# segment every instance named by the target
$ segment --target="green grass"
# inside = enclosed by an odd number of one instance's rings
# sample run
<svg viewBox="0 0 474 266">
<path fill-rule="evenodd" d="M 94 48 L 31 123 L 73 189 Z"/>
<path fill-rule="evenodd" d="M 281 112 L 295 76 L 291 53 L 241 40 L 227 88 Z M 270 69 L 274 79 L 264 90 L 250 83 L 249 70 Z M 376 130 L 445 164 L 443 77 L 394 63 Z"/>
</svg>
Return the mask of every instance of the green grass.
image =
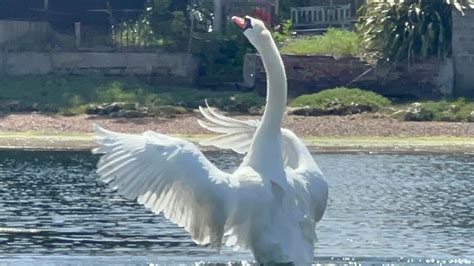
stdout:
<svg viewBox="0 0 474 266">
<path fill-rule="evenodd" d="M 309 54 L 319 54 L 342 55 L 358 55 L 360 52 L 359 40 L 357 34 L 354 32 L 338 29 L 330 29 L 323 35 L 318 35 L 298 37 L 288 39 L 280 49 L 280 53 Z"/>
<path fill-rule="evenodd" d="M 300 107 L 307 106 L 315 108 L 342 107 L 349 106 L 354 104 L 367 105 L 373 107 L 375 110 L 390 104 L 390 100 L 376 93 L 370 91 L 366 91 L 354 88 L 339 87 L 337 88 L 324 90 L 315 94 L 303 95 L 296 98 L 291 102 L 291 106 L 296 107 Z"/>
<path fill-rule="evenodd" d="M 469 101 L 463 98 L 459 98 L 457 99 L 437 101 L 430 101 L 422 102 L 420 107 L 421 111 L 428 115 L 426 116 L 432 117 L 432 120 L 437 121 L 468 121 L 472 111 L 474 112 L 474 101 Z"/>
<path fill-rule="evenodd" d="M 185 87 L 153 86 L 137 78 L 129 77 L 108 77 L 99 75 L 77 76 L 63 76 L 48 75 L 44 76 L 0 77 L 0 102 L 19 101 L 21 105 L 26 106 L 36 105 L 40 112 L 58 112 L 83 113 L 88 104 L 95 103 L 128 102 L 154 107 L 168 105 L 195 108 L 199 105 L 203 105 L 207 97 L 209 104 L 227 110 L 246 111 L 249 106 L 264 105 L 264 98 L 258 96 L 254 93 L 244 93 L 236 91 L 211 91 Z"/>
</svg>

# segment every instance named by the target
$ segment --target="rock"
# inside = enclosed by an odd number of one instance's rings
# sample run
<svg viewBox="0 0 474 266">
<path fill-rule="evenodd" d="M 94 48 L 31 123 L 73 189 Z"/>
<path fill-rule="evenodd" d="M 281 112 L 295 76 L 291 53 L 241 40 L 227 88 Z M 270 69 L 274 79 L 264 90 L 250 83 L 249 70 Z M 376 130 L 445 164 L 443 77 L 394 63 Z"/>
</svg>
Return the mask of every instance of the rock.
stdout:
<svg viewBox="0 0 474 266">
<path fill-rule="evenodd" d="M 432 112 L 422 108 L 414 108 L 414 109 L 407 111 L 407 112 L 404 119 L 406 121 L 432 121 L 434 117 L 434 115 Z"/>
<path fill-rule="evenodd" d="M 137 109 L 137 104 L 135 103 L 113 102 L 115 103 L 108 103 L 97 105 L 89 105 L 86 109 L 86 114 L 107 115 L 109 116 L 114 113 L 117 113 L 123 110 L 127 110 L 131 111 Z"/>
<path fill-rule="evenodd" d="M 310 116 L 319 116 L 328 115 L 328 112 L 324 110 L 319 108 L 315 108 L 307 106 L 302 107 L 288 108 L 287 114 L 290 115 Z"/>
<path fill-rule="evenodd" d="M 356 114 L 366 112 L 370 112 L 375 111 L 373 107 L 369 105 L 359 104 L 352 104 L 349 106 L 340 108 L 343 112 L 343 114 L 348 115 L 352 114 Z"/>
<path fill-rule="evenodd" d="M 175 114 L 173 115 L 185 114 L 189 112 L 186 108 L 178 106 L 161 106 L 157 108 L 163 114 Z"/>
<path fill-rule="evenodd" d="M 470 114 L 469 118 L 468 116 L 468 121 L 470 122 L 474 122 L 474 112 L 473 110 Z"/>
<path fill-rule="evenodd" d="M 149 113 L 136 110 L 119 110 L 118 112 L 114 112 L 109 115 L 111 117 L 116 117 L 133 118 L 139 118 L 148 116 L 148 114 Z"/>
<path fill-rule="evenodd" d="M 90 115 L 94 115 L 98 114 L 99 110 L 99 107 L 97 105 L 93 104 L 90 104 L 86 107 L 85 112 L 85 113 Z"/>
<path fill-rule="evenodd" d="M 57 107 L 53 104 L 46 104 L 32 103 L 28 101 L 12 100 L 9 100 L 5 101 L 0 101 L 0 111 L 11 112 L 58 112 L 58 107 Z"/>
<path fill-rule="evenodd" d="M 7 112 L 14 111 L 21 111 L 21 104 L 19 100 L 11 100 L 7 101 L 4 101 L 0 102 L 0 111 L 9 111 Z"/>
<path fill-rule="evenodd" d="M 237 104 L 236 107 L 237 111 L 243 113 L 248 113 L 249 109 L 253 106 L 248 105 L 250 104 L 246 104 L 240 103 L 242 104 Z"/>
<path fill-rule="evenodd" d="M 99 111 L 99 114 L 104 115 L 110 115 L 112 113 L 119 112 L 119 111 L 124 109 L 122 108 L 121 107 L 121 103 L 113 103 L 106 105 L 102 107 Z"/>
<path fill-rule="evenodd" d="M 348 106 L 333 105 L 327 108 L 316 108 L 307 106 L 303 107 L 289 108 L 287 112 L 289 116 L 290 115 L 315 116 L 334 115 L 349 115 L 361 113 L 366 112 L 371 112 L 375 111 L 375 108 L 369 105 L 356 104 L 352 104 Z"/>
<path fill-rule="evenodd" d="M 263 114 L 263 110 L 264 110 L 262 107 L 258 106 L 252 106 L 248 109 L 248 113 L 251 115 L 261 115 Z"/>
<path fill-rule="evenodd" d="M 228 112 L 232 112 L 247 113 L 249 108 L 251 107 L 246 104 L 230 104 L 232 105 L 227 105 L 223 107 L 224 110 Z"/>
<path fill-rule="evenodd" d="M 69 117 L 77 115 L 77 114 L 74 113 L 70 111 L 65 111 L 60 113 L 62 114 L 60 115 L 67 117 Z"/>
<path fill-rule="evenodd" d="M 459 112 L 461 108 L 459 106 L 452 104 L 454 105 L 450 105 L 449 110 L 450 112 L 455 113 Z"/>
<path fill-rule="evenodd" d="M 163 106 L 155 106 L 151 108 L 149 112 L 151 116 L 160 116 L 167 117 L 171 118 L 176 116 L 177 115 L 185 114 L 190 112 L 189 110 L 183 107 L 177 106 L 170 106 L 167 105 Z"/>
</svg>

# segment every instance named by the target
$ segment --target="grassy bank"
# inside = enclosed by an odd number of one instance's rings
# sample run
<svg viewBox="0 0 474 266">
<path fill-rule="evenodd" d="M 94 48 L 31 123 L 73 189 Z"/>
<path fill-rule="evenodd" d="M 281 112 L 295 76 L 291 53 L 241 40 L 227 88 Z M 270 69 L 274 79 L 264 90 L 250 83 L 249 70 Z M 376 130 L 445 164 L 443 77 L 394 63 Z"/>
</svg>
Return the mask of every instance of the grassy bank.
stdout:
<svg viewBox="0 0 474 266">
<path fill-rule="evenodd" d="M 337 29 L 330 29 L 323 35 L 313 35 L 298 37 L 290 37 L 285 40 L 282 47 L 280 48 L 280 52 L 284 53 L 303 54 L 315 54 L 338 55 L 351 55 L 356 56 L 360 54 L 360 42 L 356 33 L 349 31 Z"/>
<path fill-rule="evenodd" d="M 197 88 L 152 85 L 141 79 L 133 77 L 117 77 L 96 75 L 80 76 L 64 75 L 60 76 L 50 75 L 38 76 L 0 77 L 0 112 L 22 112 L 36 111 L 50 113 L 77 114 L 84 113 L 90 105 L 118 102 L 137 104 L 150 110 L 150 115 L 162 115 L 152 110 L 163 110 L 162 106 L 180 107 L 172 109 L 178 113 L 188 112 L 185 109 L 193 109 L 203 105 L 205 98 L 213 106 L 225 111 L 248 112 L 253 106 L 264 106 L 265 99 L 253 92 L 195 89 Z M 352 88 L 340 87 L 298 97 L 289 102 L 289 106 L 296 107 L 310 107 L 325 110 L 334 110 L 326 114 L 351 114 L 359 112 L 384 112 L 388 114 L 397 113 L 396 117 L 401 120 L 412 121 L 469 121 L 474 122 L 474 101 L 462 98 L 454 99 L 444 99 L 436 101 L 423 101 L 416 103 L 393 104 L 390 100 L 378 94 L 369 91 Z M 333 109 L 350 110 L 346 112 L 337 112 Z M 354 110 L 353 106 L 366 107 Z"/>
<path fill-rule="evenodd" d="M 43 76 L 0 77 L 0 103 L 10 105 L 14 104 L 25 110 L 30 110 L 48 112 L 83 113 L 88 105 L 94 103 L 109 103 L 114 102 L 137 103 L 144 106 L 179 106 L 187 108 L 195 108 L 199 105 L 203 105 L 206 97 L 210 104 L 227 109 L 236 108 L 240 105 L 261 105 L 265 100 L 254 93 L 244 93 L 237 91 L 222 91 L 200 90 L 193 88 L 150 85 L 142 79 L 131 77 L 115 77 L 95 75 L 81 76 L 65 76 L 47 75 Z"/>
<path fill-rule="evenodd" d="M 326 114 L 351 114 L 361 112 L 382 112 L 400 120 L 411 121 L 434 121 L 457 122 L 474 122 L 474 101 L 465 98 L 449 99 L 441 99 L 437 101 L 423 101 L 407 103 L 402 104 L 390 101 L 391 100 L 371 91 L 354 88 L 339 87 L 337 88 L 324 90 L 315 94 L 302 95 L 294 99 L 289 105 L 293 107 L 308 107 L 318 109 L 323 111 L 327 110 Z M 366 108 L 353 109 L 355 106 L 365 106 Z M 350 112 L 344 112 L 347 108 Z"/>
<path fill-rule="evenodd" d="M 463 98 L 459 98 L 457 99 L 447 99 L 439 101 L 423 101 L 417 104 L 412 104 L 411 109 L 417 109 L 416 115 L 409 115 L 408 118 L 413 118 L 412 121 L 469 121 L 474 122 L 473 117 L 474 119 L 473 111 L 474 113 L 474 101 Z"/>
</svg>

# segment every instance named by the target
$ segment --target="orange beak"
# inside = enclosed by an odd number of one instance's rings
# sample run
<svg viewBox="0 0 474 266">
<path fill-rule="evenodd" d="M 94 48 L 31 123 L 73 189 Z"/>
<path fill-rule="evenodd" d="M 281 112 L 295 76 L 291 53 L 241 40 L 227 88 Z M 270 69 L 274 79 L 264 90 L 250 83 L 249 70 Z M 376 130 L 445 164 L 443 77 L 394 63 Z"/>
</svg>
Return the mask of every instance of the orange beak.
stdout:
<svg viewBox="0 0 474 266">
<path fill-rule="evenodd" d="M 238 26 L 243 29 L 245 28 L 245 20 L 242 18 L 235 16 L 234 15 L 231 19 L 233 23 L 234 23 Z"/>
</svg>

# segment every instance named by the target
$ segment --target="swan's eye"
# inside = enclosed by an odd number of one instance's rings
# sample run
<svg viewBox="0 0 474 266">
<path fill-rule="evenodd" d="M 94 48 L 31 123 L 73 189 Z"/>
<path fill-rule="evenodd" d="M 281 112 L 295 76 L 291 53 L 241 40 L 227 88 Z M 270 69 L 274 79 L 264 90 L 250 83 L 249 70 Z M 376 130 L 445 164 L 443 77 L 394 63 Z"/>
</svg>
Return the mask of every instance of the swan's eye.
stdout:
<svg viewBox="0 0 474 266">
<path fill-rule="evenodd" d="M 251 19 L 249 18 L 244 18 L 244 22 L 245 22 L 243 30 L 245 31 L 246 30 L 250 28 L 252 29 L 253 27 L 251 21 Z"/>
</svg>

